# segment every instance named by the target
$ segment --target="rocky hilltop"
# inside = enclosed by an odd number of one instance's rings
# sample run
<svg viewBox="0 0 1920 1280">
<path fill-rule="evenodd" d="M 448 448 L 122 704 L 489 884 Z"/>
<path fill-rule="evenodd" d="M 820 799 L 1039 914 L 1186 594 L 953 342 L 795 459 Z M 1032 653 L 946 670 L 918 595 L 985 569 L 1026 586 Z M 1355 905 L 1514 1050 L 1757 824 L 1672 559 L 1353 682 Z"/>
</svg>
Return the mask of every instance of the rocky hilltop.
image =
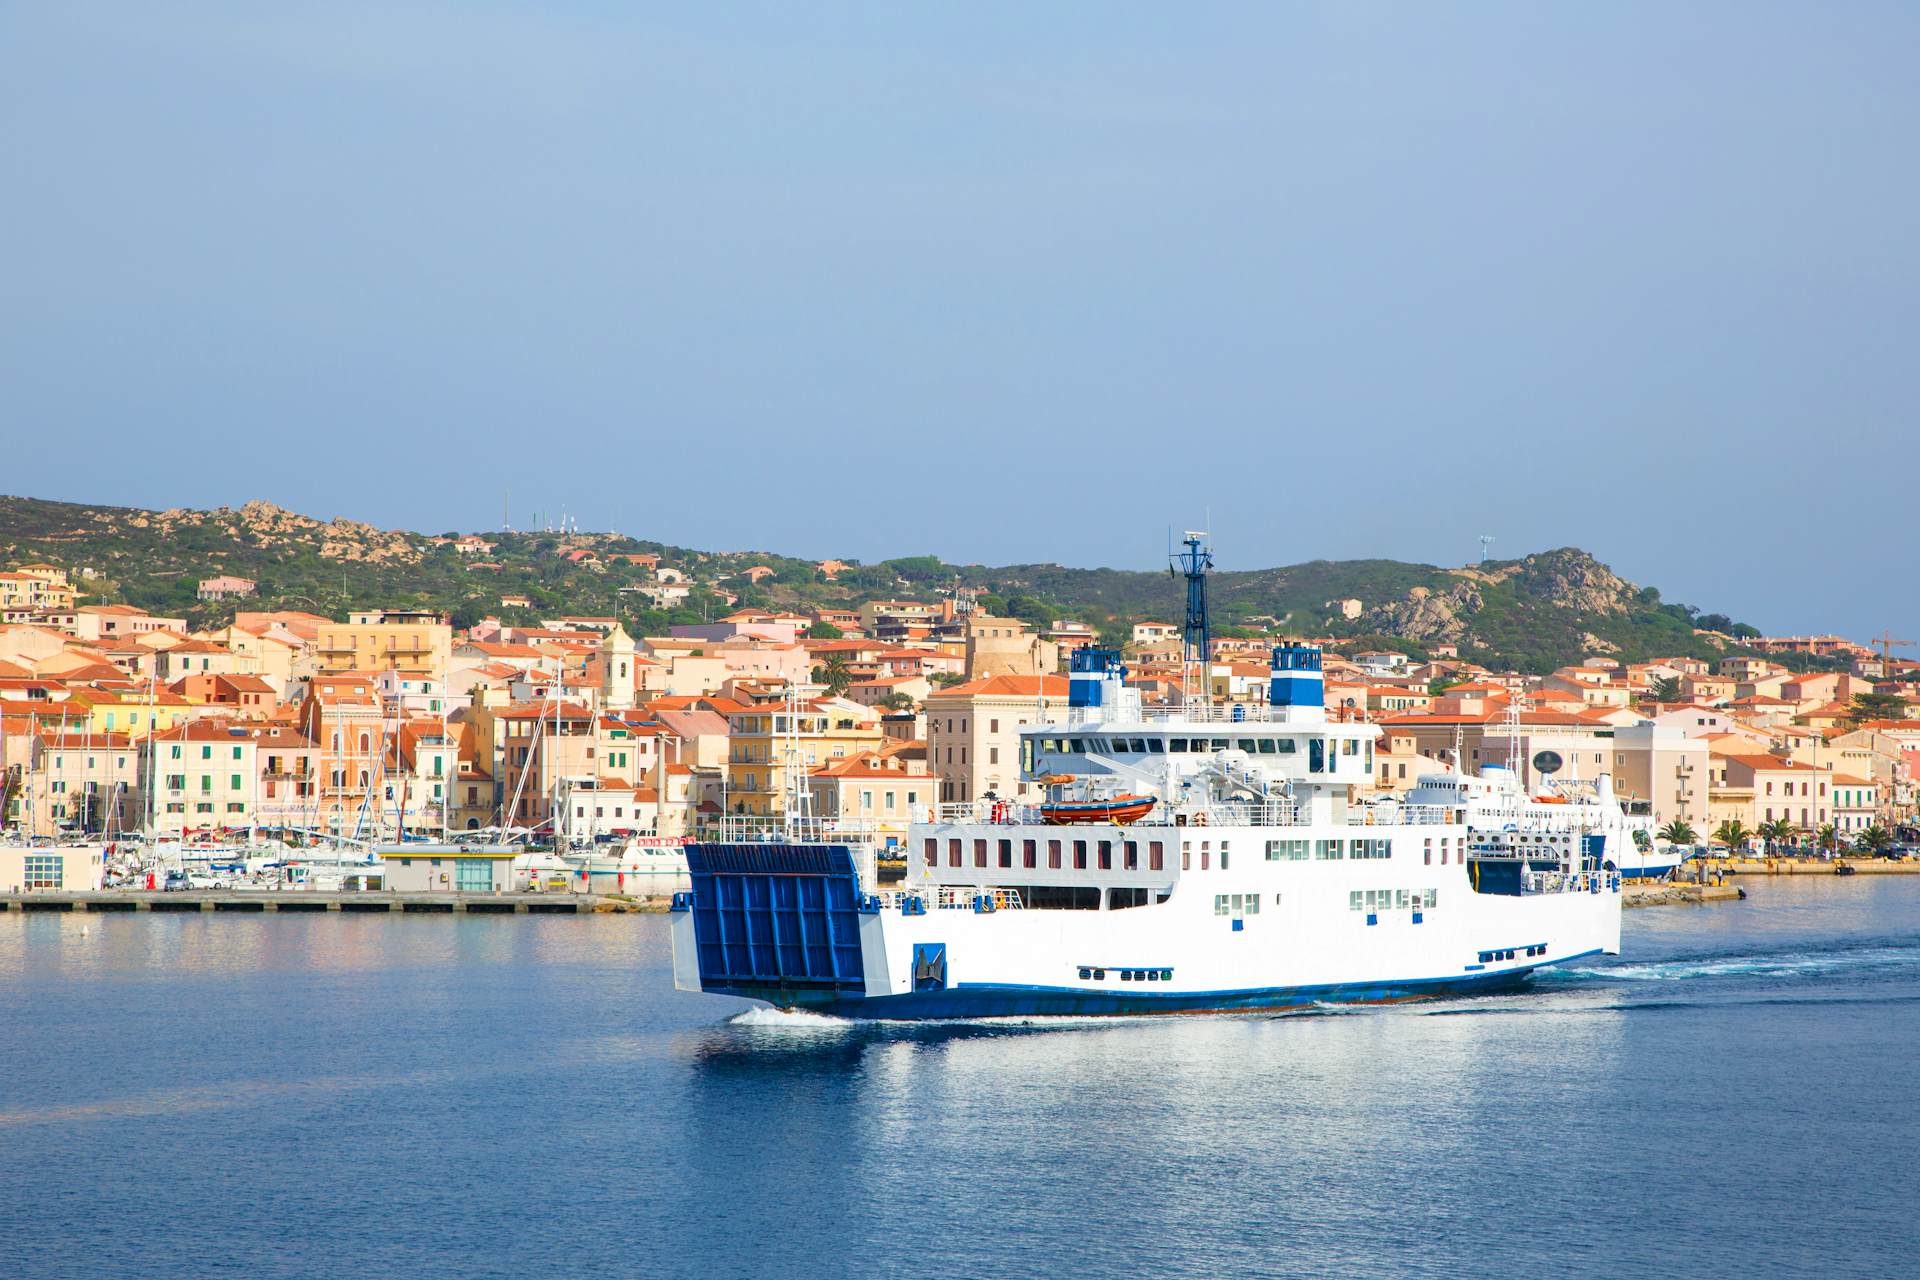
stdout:
<svg viewBox="0 0 1920 1280">
<path fill-rule="evenodd" d="M 422 555 L 413 535 L 397 531 L 385 531 L 361 522 L 338 518 L 325 522 L 286 510 L 272 503 L 255 500 L 236 510 L 225 506 L 208 511 L 175 508 L 155 513 L 130 513 L 124 520 L 127 529 L 150 529 L 162 535 L 173 535 L 184 529 L 214 529 L 239 542 L 266 549 L 311 548 L 324 559 L 352 562 L 416 562 Z M 96 515 L 95 519 L 113 528 L 113 515 Z"/>
<path fill-rule="evenodd" d="M 1179 619 L 1184 587 L 1166 574 L 1034 564 L 997 567 L 947 564 L 932 556 L 911 556 L 867 565 L 835 562 L 831 575 L 809 560 L 774 553 L 701 551 L 611 534 L 487 533 L 485 558 L 460 555 L 449 540 L 337 518 L 323 521 L 258 500 L 233 508 L 149 511 L 0 496 L 0 564 L 46 559 L 81 574 L 92 602 L 125 601 L 214 623 L 235 606 L 198 602 L 194 588 L 200 577 L 232 573 L 258 582 L 252 608 L 282 605 L 335 614 L 371 605 L 439 608 L 463 623 L 488 615 L 621 614 L 643 629 L 711 617 L 735 604 L 793 609 L 973 589 L 984 606 L 1042 625 L 1064 616 L 1088 622 L 1110 640 L 1123 641 L 1134 621 Z M 1417 653 L 1447 643 L 1471 659 L 1539 672 L 1599 652 L 1630 659 L 1712 651 L 1718 642 L 1696 630 L 1693 611 L 1620 577 L 1583 550 L 1565 548 L 1459 569 L 1386 560 L 1328 561 L 1215 575 L 1215 624 L 1222 634 L 1280 631 L 1391 644 Z M 688 574 L 695 593 L 683 601 L 649 597 L 653 557 Z"/>
</svg>

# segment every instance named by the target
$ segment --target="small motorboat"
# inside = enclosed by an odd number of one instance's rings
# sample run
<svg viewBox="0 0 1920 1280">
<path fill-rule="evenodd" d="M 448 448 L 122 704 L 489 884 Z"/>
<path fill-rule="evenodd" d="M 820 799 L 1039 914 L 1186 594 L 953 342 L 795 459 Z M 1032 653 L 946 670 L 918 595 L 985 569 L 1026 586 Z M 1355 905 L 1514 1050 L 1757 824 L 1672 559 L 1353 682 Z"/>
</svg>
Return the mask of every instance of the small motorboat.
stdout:
<svg viewBox="0 0 1920 1280">
<path fill-rule="evenodd" d="M 1058 801 L 1043 803 L 1039 807 L 1043 821 L 1052 825 L 1097 824 L 1128 825 L 1145 816 L 1157 802 L 1154 797 L 1131 794 L 1125 794 L 1109 798 L 1075 801 Z"/>
</svg>

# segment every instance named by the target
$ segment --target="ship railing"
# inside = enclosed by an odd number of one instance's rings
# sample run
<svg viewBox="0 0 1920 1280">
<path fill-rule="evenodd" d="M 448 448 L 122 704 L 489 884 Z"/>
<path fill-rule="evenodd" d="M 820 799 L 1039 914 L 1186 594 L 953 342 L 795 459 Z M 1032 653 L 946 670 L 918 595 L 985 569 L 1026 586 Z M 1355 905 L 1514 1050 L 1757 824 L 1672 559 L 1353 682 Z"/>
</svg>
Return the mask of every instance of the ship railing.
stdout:
<svg viewBox="0 0 1920 1280">
<path fill-rule="evenodd" d="M 1358 810 L 1349 810 L 1350 825 L 1443 825 L 1459 821 L 1459 809 L 1439 805 L 1400 805 L 1396 806 L 1379 806 Z"/>
<path fill-rule="evenodd" d="M 1574 893 L 1600 893 L 1607 885 L 1608 873 L 1596 871 L 1528 871 L 1522 872 L 1521 880 L 1522 894 L 1526 896 Z"/>
<path fill-rule="evenodd" d="M 807 816 L 727 815 L 702 825 L 701 834 L 707 838 L 729 843 L 875 843 L 883 833 L 899 834 L 898 825 L 886 831 L 881 824 L 867 819 Z"/>
<path fill-rule="evenodd" d="M 1002 801 L 979 800 L 968 802 L 946 802 L 930 807 L 925 821 L 944 823 L 1002 825 L 1038 825 L 1045 821 L 1039 805 Z"/>
<path fill-rule="evenodd" d="M 1171 809 L 1162 803 L 1127 827 L 1224 826 L 1286 827 L 1307 825 L 1314 821 L 1306 802 L 1278 795 L 1269 799 L 1213 801 Z M 1012 826 L 1046 825 L 1046 818 L 1039 805 L 998 801 L 946 802 L 913 811 L 913 820 L 925 824 Z M 1401 825 L 1434 826 L 1458 823 L 1459 809 L 1440 805 L 1355 806 L 1346 809 L 1345 826 Z"/>
<path fill-rule="evenodd" d="M 885 909 L 901 909 L 911 900 L 928 909 L 1008 910 L 1024 909 L 1018 890 L 1004 888 L 957 885 L 930 885 L 915 889 L 884 890 L 872 895 Z"/>
<path fill-rule="evenodd" d="M 1306 820 L 1298 803 L 1289 799 L 1272 799 L 1261 801 L 1235 801 L 1215 802 L 1192 814 L 1187 815 L 1187 826 L 1298 826 Z M 1195 818 L 1204 818 L 1204 822 L 1196 822 Z"/>
<path fill-rule="evenodd" d="M 1148 706 L 1141 709 L 1140 720 L 1151 723 L 1180 722 L 1216 724 L 1246 723 L 1276 721 L 1281 719 L 1267 703 L 1200 703 L 1196 702 L 1183 705 Z"/>
</svg>

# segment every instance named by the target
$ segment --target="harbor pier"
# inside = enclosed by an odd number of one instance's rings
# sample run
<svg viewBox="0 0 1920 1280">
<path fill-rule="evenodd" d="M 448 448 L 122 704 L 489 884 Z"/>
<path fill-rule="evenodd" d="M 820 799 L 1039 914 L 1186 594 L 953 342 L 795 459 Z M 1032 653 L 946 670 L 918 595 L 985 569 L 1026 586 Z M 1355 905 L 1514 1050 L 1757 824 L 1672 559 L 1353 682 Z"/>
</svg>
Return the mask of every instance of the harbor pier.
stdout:
<svg viewBox="0 0 1920 1280">
<path fill-rule="evenodd" d="M 282 892 L 109 890 L 0 895 L 0 911 L 112 913 L 116 912 L 311 913 L 317 912 L 446 914 L 559 914 L 572 915 L 666 911 L 670 899 L 597 894 L 518 893 L 412 893 L 306 890 Z"/>
</svg>

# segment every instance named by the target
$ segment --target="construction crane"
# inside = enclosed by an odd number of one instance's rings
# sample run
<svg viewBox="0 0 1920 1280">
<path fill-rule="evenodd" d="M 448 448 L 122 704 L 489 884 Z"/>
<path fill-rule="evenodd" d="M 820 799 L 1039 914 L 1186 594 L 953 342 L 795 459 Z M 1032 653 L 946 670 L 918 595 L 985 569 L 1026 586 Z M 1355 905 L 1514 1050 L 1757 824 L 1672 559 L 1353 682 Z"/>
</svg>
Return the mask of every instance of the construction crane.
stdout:
<svg viewBox="0 0 1920 1280">
<path fill-rule="evenodd" d="M 1890 631 L 1883 629 L 1881 636 L 1872 639 L 1870 643 L 1879 646 L 1882 656 L 1882 678 L 1891 679 L 1893 674 L 1891 654 L 1891 648 L 1895 646 L 1912 646 L 1915 642 L 1911 640 L 1892 637 Z"/>
</svg>

